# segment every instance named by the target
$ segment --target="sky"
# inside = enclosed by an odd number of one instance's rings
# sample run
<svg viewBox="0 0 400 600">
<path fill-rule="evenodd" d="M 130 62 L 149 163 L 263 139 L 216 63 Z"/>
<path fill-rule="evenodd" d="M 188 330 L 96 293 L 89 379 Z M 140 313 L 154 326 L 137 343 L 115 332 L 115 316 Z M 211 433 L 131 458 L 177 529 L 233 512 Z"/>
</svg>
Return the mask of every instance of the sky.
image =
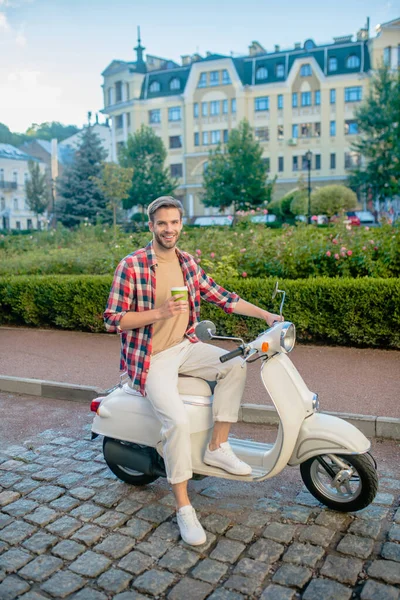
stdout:
<svg viewBox="0 0 400 600">
<path fill-rule="evenodd" d="M 270 52 L 276 43 L 283 49 L 293 48 L 295 42 L 302 42 L 311 37 L 317 45 L 331 42 L 333 37 L 356 33 L 370 16 L 370 34 L 375 35 L 375 26 L 400 16 L 400 5 L 397 0 L 337 0 L 333 2 L 310 0 L 199 0 L 195 2 L 188 0 L 20 0 L 0 0 L 0 120 L 14 132 L 24 132 L 33 123 L 54 121 L 81 126 L 87 121 L 87 112 L 98 113 L 103 107 L 101 72 L 115 59 L 131 61 L 137 57 L 133 49 L 137 44 L 137 26 L 141 28 L 142 44 L 148 53 L 181 62 L 181 56 L 197 52 L 203 55 L 208 51 L 224 54 L 245 55 L 252 40 L 258 41 Z M 106 118 L 99 114 L 100 123 Z"/>
</svg>

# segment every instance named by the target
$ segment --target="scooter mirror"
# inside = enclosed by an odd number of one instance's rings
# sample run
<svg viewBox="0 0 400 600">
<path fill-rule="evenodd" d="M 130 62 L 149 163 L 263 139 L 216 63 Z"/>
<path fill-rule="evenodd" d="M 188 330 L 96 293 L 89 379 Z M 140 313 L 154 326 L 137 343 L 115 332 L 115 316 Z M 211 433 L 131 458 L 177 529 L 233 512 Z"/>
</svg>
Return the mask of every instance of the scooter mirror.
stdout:
<svg viewBox="0 0 400 600">
<path fill-rule="evenodd" d="M 272 300 L 274 300 L 277 295 L 277 294 L 279 290 L 279 285 L 278 281 L 277 281 L 274 288 L 272 295 Z"/>
<path fill-rule="evenodd" d="M 208 320 L 205 320 L 198 323 L 195 328 L 195 333 L 199 340 L 203 342 L 209 341 L 215 335 L 216 331 L 216 327 L 214 323 Z"/>
</svg>

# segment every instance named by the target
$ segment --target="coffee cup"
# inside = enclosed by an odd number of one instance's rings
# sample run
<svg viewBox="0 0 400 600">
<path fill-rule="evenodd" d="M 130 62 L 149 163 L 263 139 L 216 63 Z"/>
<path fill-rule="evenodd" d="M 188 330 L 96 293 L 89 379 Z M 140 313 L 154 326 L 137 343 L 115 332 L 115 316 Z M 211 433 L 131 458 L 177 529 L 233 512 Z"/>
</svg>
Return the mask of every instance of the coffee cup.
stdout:
<svg viewBox="0 0 400 600">
<path fill-rule="evenodd" d="M 171 295 L 174 296 L 178 296 L 173 300 L 178 301 L 178 300 L 187 301 L 188 299 L 188 288 L 185 286 L 181 287 L 172 287 L 171 290 Z"/>
</svg>

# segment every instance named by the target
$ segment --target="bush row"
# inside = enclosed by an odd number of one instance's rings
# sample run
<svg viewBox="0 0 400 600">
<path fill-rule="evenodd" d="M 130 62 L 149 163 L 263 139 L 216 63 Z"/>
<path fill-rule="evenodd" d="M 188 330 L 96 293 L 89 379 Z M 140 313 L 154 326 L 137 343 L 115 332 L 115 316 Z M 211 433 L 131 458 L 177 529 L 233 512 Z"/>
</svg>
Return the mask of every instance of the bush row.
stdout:
<svg viewBox="0 0 400 600">
<path fill-rule="evenodd" d="M 280 287 L 287 292 L 284 314 L 285 318 L 295 323 L 299 341 L 345 345 L 395 348 L 400 349 L 400 279 L 353 279 L 311 278 L 309 279 L 280 281 Z M 37 327 L 51 327 L 96 332 L 104 332 L 102 315 L 107 299 L 112 279 L 110 276 L 25 276 L 0 278 L 0 324 L 25 325 Z M 219 334 L 242 336 L 247 339 L 253 338 L 261 332 L 262 326 L 259 320 L 235 315 L 227 315 L 217 307 L 203 302 L 201 313 L 202 319 L 210 319 L 215 322 Z M 279 310 L 279 300 L 270 301 L 275 279 L 256 279 L 220 278 L 219 283 L 228 289 L 235 291 L 246 300 L 275 312 Z"/>
</svg>

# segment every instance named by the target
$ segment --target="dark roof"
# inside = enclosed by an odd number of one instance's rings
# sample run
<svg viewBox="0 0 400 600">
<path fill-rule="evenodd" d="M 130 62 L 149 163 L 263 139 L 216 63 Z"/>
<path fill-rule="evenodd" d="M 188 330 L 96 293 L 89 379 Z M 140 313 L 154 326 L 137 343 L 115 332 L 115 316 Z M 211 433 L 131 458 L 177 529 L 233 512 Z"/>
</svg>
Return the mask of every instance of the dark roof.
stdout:
<svg viewBox="0 0 400 600">
<path fill-rule="evenodd" d="M 18 160 L 27 161 L 42 162 L 40 159 L 36 158 L 9 144 L 0 143 L 0 158 L 5 159 Z"/>
<path fill-rule="evenodd" d="M 151 98 L 163 96 L 170 96 L 180 94 L 184 91 L 189 74 L 191 65 L 183 67 L 168 70 L 164 69 L 160 71 L 153 71 L 147 74 L 143 82 L 140 99 Z M 179 89 L 170 89 L 170 84 L 173 79 L 178 79 L 180 83 Z M 153 82 L 159 82 L 159 91 L 151 91 L 151 86 Z"/>
</svg>

